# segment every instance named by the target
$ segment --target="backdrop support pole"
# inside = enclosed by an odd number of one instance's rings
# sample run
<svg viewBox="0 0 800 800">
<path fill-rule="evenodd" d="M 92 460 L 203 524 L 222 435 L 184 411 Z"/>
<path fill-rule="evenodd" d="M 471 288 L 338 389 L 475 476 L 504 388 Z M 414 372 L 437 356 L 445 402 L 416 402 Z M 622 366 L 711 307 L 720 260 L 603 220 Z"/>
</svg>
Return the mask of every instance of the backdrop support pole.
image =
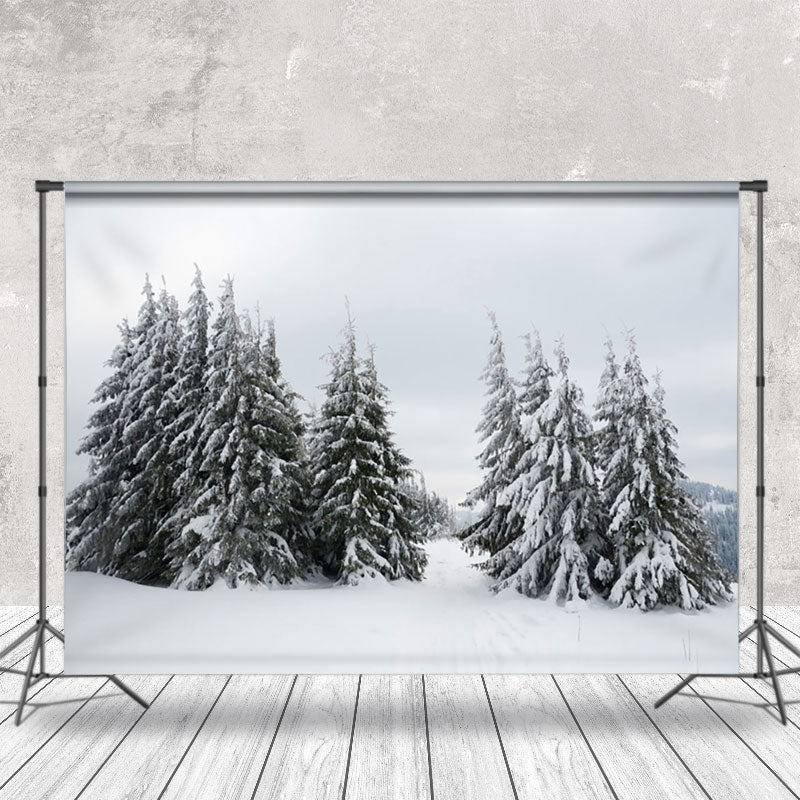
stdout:
<svg viewBox="0 0 800 800">
<path fill-rule="evenodd" d="M 756 672 L 749 675 L 753 678 L 771 681 L 782 723 L 786 726 L 788 719 L 778 676 L 800 671 L 800 667 L 776 670 L 769 638 L 771 636 L 800 659 L 800 650 L 770 624 L 764 615 L 764 567 L 765 549 L 764 526 L 765 483 L 764 460 L 765 449 L 764 428 L 764 399 L 765 383 L 764 360 L 764 321 L 763 317 L 764 299 L 763 281 L 764 259 L 763 197 L 768 188 L 767 180 L 740 182 L 740 192 L 749 191 L 756 193 L 757 206 L 756 301 L 756 414 L 757 418 L 756 435 L 757 460 L 756 501 L 756 557 L 756 619 L 739 636 L 739 643 L 756 631 L 757 663 Z M 686 677 L 676 686 L 655 702 L 654 707 L 658 708 L 697 678 L 704 675 L 694 674 Z M 743 674 L 714 677 L 745 677 Z M 763 670 L 766 658 L 767 670 Z"/>
<path fill-rule="evenodd" d="M 46 237 L 46 194 L 51 191 L 63 191 L 65 185 L 61 182 L 37 180 L 35 186 L 39 201 L 39 372 L 38 378 L 39 414 L 38 424 L 39 428 L 39 483 L 38 490 L 39 504 L 38 583 L 38 617 L 34 626 L 0 653 L 0 660 L 32 637 L 33 644 L 25 673 L 0 667 L 0 672 L 5 671 L 23 674 L 23 683 L 15 717 L 15 726 L 20 724 L 31 686 L 40 680 L 69 677 L 61 674 L 51 674 L 46 671 L 45 654 L 46 634 L 51 633 L 63 643 L 65 637 L 47 620 L 46 567 L 46 499 L 47 495 L 46 476 L 46 389 L 47 385 L 46 364 L 47 349 L 46 332 L 46 272 L 47 260 Z M 142 706 L 147 709 L 148 703 L 116 677 L 110 675 L 106 677 Z M 38 672 L 36 668 L 37 657 L 39 662 Z"/>
</svg>

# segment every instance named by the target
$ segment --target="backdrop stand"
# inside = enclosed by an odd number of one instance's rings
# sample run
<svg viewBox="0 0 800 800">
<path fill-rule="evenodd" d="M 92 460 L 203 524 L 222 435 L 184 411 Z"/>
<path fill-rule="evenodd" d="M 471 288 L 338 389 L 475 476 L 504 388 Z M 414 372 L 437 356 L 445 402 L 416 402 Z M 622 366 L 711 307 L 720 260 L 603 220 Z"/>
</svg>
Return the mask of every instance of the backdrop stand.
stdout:
<svg viewBox="0 0 800 800">
<path fill-rule="evenodd" d="M 38 380 L 39 394 L 39 511 L 38 618 L 33 626 L 0 652 L 0 660 L 33 636 L 33 647 L 25 671 L 0 668 L 1 671 L 24 675 L 22 690 L 15 717 L 15 724 L 19 726 L 31 686 L 43 679 L 78 677 L 85 676 L 51 674 L 46 671 L 45 658 L 45 642 L 48 632 L 64 643 L 64 635 L 47 620 L 46 595 L 46 390 L 47 383 L 46 366 L 46 194 L 51 191 L 63 191 L 65 185 L 61 182 L 37 180 L 35 186 L 39 199 L 39 376 Z M 149 704 L 115 676 L 108 674 L 107 678 L 146 709 Z M 36 670 L 37 657 L 40 666 Z"/>
<path fill-rule="evenodd" d="M 757 510 L 757 590 L 756 619 L 739 636 L 739 643 L 756 631 L 757 661 L 757 671 L 753 673 L 741 673 L 733 675 L 689 675 L 653 704 L 658 708 L 698 677 L 751 677 L 755 679 L 769 679 L 772 684 L 782 723 L 786 726 L 788 719 L 778 676 L 800 671 L 800 667 L 776 670 L 769 639 L 770 635 L 800 659 L 800 650 L 770 624 L 764 616 L 764 513 L 765 488 L 764 467 L 764 393 L 765 385 L 764 362 L 763 286 L 763 197 L 768 187 L 767 180 L 740 183 L 740 191 L 750 191 L 757 194 L 757 258 L 756 262 L 757 294 L 756 326 L 757 330 L 757 363 L 756 376 L 757 398 L 757 475 L 756 488 Z M 766 659 L 767 670 L 763 670 Z"/>
</svg>

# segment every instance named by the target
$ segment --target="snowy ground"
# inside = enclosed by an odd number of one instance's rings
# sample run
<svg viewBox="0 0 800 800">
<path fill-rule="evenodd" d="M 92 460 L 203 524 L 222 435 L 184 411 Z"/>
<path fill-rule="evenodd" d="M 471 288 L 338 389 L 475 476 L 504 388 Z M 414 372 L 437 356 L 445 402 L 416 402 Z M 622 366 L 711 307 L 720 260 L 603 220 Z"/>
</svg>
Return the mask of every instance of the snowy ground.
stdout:
<svg viewBox="0 0 800 800">
<path fill-rule="evenodd" d="M 430 561 L 424 582 L 372 583 L 355 587 L 310 586 L 286 590 L 213 588 L 203 593 L 145 587 L 94 573 L 66 573 L 66 671 L 74 673 L 408 673 L 729 672 L 738 671 L 738 609 L 736 603 L 702 612 L 663 611 L 646 613 L 595 605 L 574 613 L 509 591 L 497 596 L 489 593 L 487 577 L 469 566 L 471 561 L 455 540 L 441 540 L 428 543 Z"/>
</svg>

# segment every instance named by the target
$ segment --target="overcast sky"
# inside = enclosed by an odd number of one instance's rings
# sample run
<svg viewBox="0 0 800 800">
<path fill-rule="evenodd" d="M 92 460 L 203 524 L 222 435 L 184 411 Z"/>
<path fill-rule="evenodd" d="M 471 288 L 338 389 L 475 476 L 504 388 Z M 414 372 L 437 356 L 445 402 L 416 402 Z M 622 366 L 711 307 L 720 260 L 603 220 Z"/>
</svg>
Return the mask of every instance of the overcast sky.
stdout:
<svg viewBox="0 0 800 800">
<path fill-rule="evenodd" d="M 574 374 L 592 405 L 603 364 L 603 341 L 608 331 L 623 356 L 623 328 L 634 328 L 647 374 L 661 369 L 668 413 L 678 427 L 680 453 L 690 477 L 736 489 L 737 389 L 738 198 L 559 199 L 238 198 L 171 199 L 66 197 L 67 489 L 73 488 L 86 474 L 87 460 L 74 455 L 92 408 L 89 402 L 118 336 L 116 327 L 124 316 L 135 322 L 146 272 L 158 290 L 162 277 L 184 308 L 197 262 L 214 305 L 223 276 L 232 274 L 239 308 L 261 307 L 262 318 L 274 317 L 285 376 L 305 398 L 318 403 L 327 368 L 321 356 L 338 341 L 348 296 L 361 344 L 374 343 L 380 377 L 390 390 L 397 441 L 433 488 L 457 503 L 481 478 L 474 459 L 480 448 L 475 432 L 484 398 L 479 376 L 486 359 L 489 333 L 486 309 L 494 310 L 504 335 L 510 369 L 517 375 L 525 358 L 521 335 L 537 326 L 549 356 L 556 337 L 563 335 Z"/>
</svg>

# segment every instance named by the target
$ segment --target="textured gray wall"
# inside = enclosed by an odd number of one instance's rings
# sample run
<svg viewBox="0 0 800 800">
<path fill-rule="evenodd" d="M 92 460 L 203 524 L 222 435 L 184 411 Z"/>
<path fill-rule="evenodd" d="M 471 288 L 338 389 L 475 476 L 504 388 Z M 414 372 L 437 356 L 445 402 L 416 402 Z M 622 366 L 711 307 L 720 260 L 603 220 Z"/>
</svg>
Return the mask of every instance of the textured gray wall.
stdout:
<svg viewBox="0 0 800 800">
<path fill-rule="evenodd" d="M 797 277 L 800 207 L 800 3 L 737 0 L 677 3 L 672 0 L 384 0 L 166 0 L 127 3 L 6 1 L 0 7 L 0 530 L 0 603 L 33 603 L 36 590 L 36 449 L 37 299 L 35 178 L 74 179 L 770 179 L 766 201 L 768 602 L 800 604 L 800 487 L 796 477 L 800 456 L 800 368 L 797 357 L 800 299 Z M 745 598 L 752 599 L 754 579 L 754 204 L 751 197 L 742 205 L 741 396 L 742 580 Z M 62 586 L 63 261 L 60 195 L 52 195 L 50 309 L 50 538 L 48 562 L 52 600 L 60 601 Z"/>
</svg>

